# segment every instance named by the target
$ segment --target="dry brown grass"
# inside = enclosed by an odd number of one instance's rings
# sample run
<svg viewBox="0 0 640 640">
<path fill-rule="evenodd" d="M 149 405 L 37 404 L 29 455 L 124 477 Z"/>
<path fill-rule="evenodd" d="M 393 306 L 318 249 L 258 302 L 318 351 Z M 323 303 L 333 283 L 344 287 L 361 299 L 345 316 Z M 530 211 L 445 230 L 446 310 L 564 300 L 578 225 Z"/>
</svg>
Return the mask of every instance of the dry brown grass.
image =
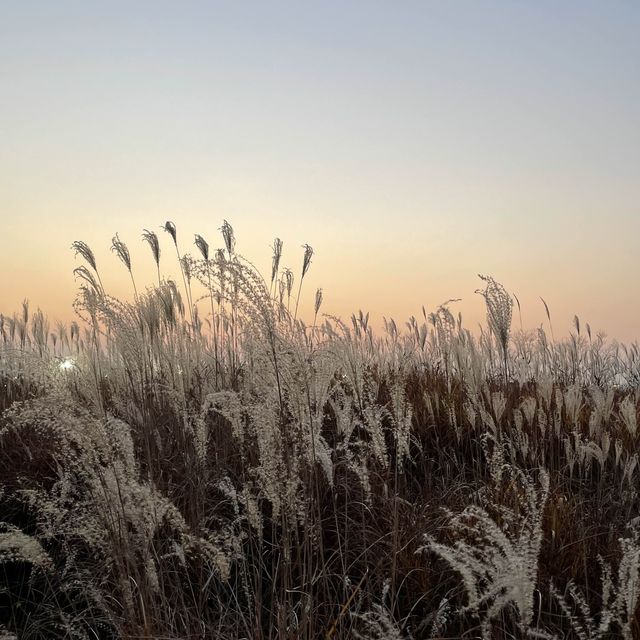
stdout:
<svg viewBox="0 0 640 640">
<path fill-rule="evenodd" d="M 87 261 L 76 306 L 86 329 L 60 327 L 52 334 L 44 316 L 27 310 L 0 320 L 0 541 L 13 555 L 0 555 L 0 632 L 26 638 L 399 638 L 640 637 L 636 587 L 640 557 L 635 535 L 638 523 L 638 350 L 579 335 L 558 343 L 541 334 L 511 333 L 509 294 L 488 278 L 489 329 L 476 339 L 444 305 L 420 322 L 412 318 L 405 332 L 389 320 L 386 333 L 376 337 L 362 311 L 349 324 L 328 317 L 307 327 L 295 317 L 312 252 L 306 244 L 296 300 L 291 314 L 292 271 L 280 268 L 283 244 L 276 242 L 270 283 L 236 253 L 234 232 L 226 221 L 222 228 L 225 249 L 212 253 L 203 237 L 195 236 L 200 259 L 179 252 L 175 224 L 166 223 L 183 276 L 183 289 L 160 276 L 160 246 L 156 234 L 145 232 L 158 270 L 158 285 L 137 293 L 134 303 L 117 300 L 103 292 L 92 251 L 82 242 L 72 248 Z M 528 479 L 549 477 L 548 498 L 534 506 Z M 513 574 L 498 570 L 491 580 L 481 572 L 513 565 Z M 520 549 L 523 531 L 540 542 Z M 316 295 L 316 317 L 323 297 Z"/>
</svg>

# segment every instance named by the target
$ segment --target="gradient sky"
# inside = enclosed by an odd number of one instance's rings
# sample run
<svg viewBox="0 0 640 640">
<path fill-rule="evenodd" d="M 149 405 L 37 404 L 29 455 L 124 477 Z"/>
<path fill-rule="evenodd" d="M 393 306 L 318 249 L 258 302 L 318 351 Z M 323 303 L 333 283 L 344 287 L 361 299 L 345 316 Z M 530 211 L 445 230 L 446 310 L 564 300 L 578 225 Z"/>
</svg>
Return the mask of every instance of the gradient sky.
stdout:
<svg viewBox="0 0 640 640">
<path fill-rule="evenodd" d="M 597 330 L 626 341 L 639 337 L 640 287 L 640 4 L 636 2 L 373 2 L 120 2 L 0 0 L 0 312 L 13 313 L 25 297 L 55 318 L 70 320 L 74 292 L 72 240 L 83 239 L 94 248 L 107 289 L 118 295 L 130 296 L 125 270 L 108 248 L 116 231 L 129 246 L 139 282 L 153 282 L 151 255 L 139 237 L 144 226 L 156 230 L 167 218 L 176 222 L 182 250 L 190 252 L 196 231 L 220 247 L 219 227 L 225 218 L 235 227 L 239 251 L 268 273 L 273 237 L 284 240 L 283 264 L 299 272 L 305 241 L 316 251 L 306 287 L 309 302 L 317 285 L 325 289 L 324 311 L 345 317 L 360 308 L 401 320 L 455 296 L 468 326 L 484 320 L 477 273 L 491 274 L 521 299 L 524 327 L 538 327 L 545 315 L 539 295 L 548 301 L 556 333 L 568 332 L 574 313 Z M 176 273 L 167 235 L 163 233 L 164 274 Z"/>
</svg>

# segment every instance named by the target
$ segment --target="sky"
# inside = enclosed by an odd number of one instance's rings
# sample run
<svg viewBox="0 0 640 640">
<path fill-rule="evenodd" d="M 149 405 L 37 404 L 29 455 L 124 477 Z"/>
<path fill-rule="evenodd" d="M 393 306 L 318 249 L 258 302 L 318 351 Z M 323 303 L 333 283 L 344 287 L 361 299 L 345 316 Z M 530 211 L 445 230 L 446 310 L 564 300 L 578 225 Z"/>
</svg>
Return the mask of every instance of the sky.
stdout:
<svg viewBox="0 0 640 640">
<path fill-rule="evenodd" d="M 144 227 L 161 234 L 163 275 L 175 277 L 177 269 L 169 237 L 159 228 L 167 219 L 176 223 L 181 251 L 194 252 L 193 234 L 202 234 L 213 248 L 223 245 L 219 229 L 226 218 L 235 229 L 238 250 L 269 276 L 273 238 L 284 240 L 283 265 L 300 272 L 304 242 L 316 251 L 303 291 L 302 312 L 311 308 L 316 286 L 324 288 L 323 312 L 347 318 L 361 308 L 380 325 L 384 316 L 403 321 L 451 298 L 462 298 L 451 308 L 472 328 L 485 321 L 478 273 L 491 275 L 519 297 L 525 329 L 547 322 L 540 296 L 548 302 L 556 335 L 569 332 L 575 313 L 594 330 L 627 342 L 639 338 L 640 151 L 640 3 L 628 1 L 446 2 L 410 1 L 236 2 L 0 1 L 0 312 L 11 314 L 25 298 L 55 319 L 72 321 L 75 290 L 73 240 L 83 240 L 93 248 L 108 292 L 130 298 L 128 275 L 109 248 L 116 231 L 129 247 L 138 284 L 153 284 L 154 264 L 141 235 Z"/>
</svg>

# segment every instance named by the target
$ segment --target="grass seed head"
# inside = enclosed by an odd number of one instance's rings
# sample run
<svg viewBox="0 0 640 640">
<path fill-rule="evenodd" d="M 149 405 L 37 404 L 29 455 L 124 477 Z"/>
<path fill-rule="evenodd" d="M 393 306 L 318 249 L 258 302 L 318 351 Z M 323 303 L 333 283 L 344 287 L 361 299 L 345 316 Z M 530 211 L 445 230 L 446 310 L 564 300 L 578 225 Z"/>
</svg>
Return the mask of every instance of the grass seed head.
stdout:
<svg viewBox="0 0 640 640">
<path fill-rule="evenodd" d="M 231 256 L 234 252 L 235 246 L 235 237 L 233 229 L 231 225 L 225 220 L 220 230 L 221 230 L 227 251 Z"/>
<path fill-rule="evenodd" d="M 292 271 L 287 268 L 284 272 L 285 283 L 286 283 L 287 296 L 290 297 L 292 292 L 294 279 L 294 275 Z"/>
<path fill-rule="evenodd" d="M 272 271 L 271 282 L 273 283 L 276 278 L 279 269 L 279 265 L 282 253 L 283 243 L 281 239 L 275 237 L 273 249 L 272 267 Z"/>
<path fill-rule="evenodd" d="M 487 318 L 489 326 L 500 342 L 502 348 L 506 350 L 507 343 L 508 343 L 512 317 L 513 301 L 511 297 L 502 285 L 489 276 L 478 275 L 487 284 L 484 290 L 475 291 L 484 297 L 487 309 Z"/>
<path fill-rule="evenodd" d="M 202 255 L 204 260 L 208 262 L 209 256 L 209 246 L 205 239 L 201 236 L 199 234 L 195 234 L 195 244 L 199 250 Z"/>
<path fill-rule="evenodd" d="M 129 251 L 125 243 L 120 240 L 117 233 L 112 239 L 112 243 L 111 250 L 116 253 L 116 254 L 130 272 L 131 270 L 131 260 Z"/>
<path fill-rule="evenodd" d="M 309 244 L 304 244 L 303 247 L 304 248 L 303 265 L 301 278 L 303 278 L 307 272 L 310 266 L 313 254 L 313 249 Z"/>
<path fill-rule="evenodd" d="M 321 306 L 323 298 L 323 292 L 322 288 L 318 288 L 316 292 L 315 301 L 314 311 L 315 315 L 317 315 Z"/>
<path fill-rule="evenodd" d="M 173 240 L 175 245 L 177 246 L 177 231 L 176 227 L 174 223 L 170 221 L 166 221 L 163 227 L 164 230 L 170 234 Z"/>
<path fill-rule="evenodd" d="M 86 266 L 82 265 L 75 268 L 73 271 L 74 276 L 81 279 L 93 289 L 97 292 L 101 292 L 101 288 L 92 273 Z"/>
<path fill-rule="evenodd" d="M 97 269 L 95 257 L 91 249 L 85 242 L 81 241 L 74 241 L 70 247 L 74 250 L 76 257 L 79 253 L 92 268 L 95 272 Z"/>
<path fill-rule="evenodd" d="M 158 236 L 154 232 L 144 229 L 143 236 L 143 240 L 148 243 L 151 249 L 154 260 L 159 267 L 160 253 L 160 248 Z"/>
</svg>

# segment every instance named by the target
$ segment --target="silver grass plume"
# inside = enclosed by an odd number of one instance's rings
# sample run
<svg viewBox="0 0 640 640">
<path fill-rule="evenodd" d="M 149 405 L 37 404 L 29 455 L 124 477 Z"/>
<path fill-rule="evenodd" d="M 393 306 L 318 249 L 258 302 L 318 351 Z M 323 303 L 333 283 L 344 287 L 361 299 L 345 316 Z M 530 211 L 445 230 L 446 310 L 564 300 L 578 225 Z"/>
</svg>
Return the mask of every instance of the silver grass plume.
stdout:
<svg viewBox="0 0 640 640">
<path fill-rule="evenodd" d="M 516 302 L 518 309 L 520 326 L 521 332 L 523 328 L 522 323 L 521 307 L 519 299 L 515 293 L 514 292 L 513 296 Z"/>
<path fill-rule="evenodd" d="M 485 290 L 477 290 L 475 291 L 484 297 L 487 309 L 487 320 L 490 328 L 496 337 L 500 345 L 503 357 L 505 382 L 508 374 L 507 365 L 508 345 L 511 325 L 513 305 L 513 301 L 511 297 L 502 285 L 489 276 L 478 275 L 486 284 Z"/>
<path fill-rule="evenodd" d="M 351 617 L 356 623 L 356 628 L 352 629 L 351 636 L 356 640 L 404 640 L 408 637 L 403 632 L 400 625 L 394 621 L 391 615 L 385 606 L 378 604 L 373 604 L 371 610 L 361 613 L 351 613 Z"/>
<path fill-rule="evenodd" d="M 184 274 L 188 285 L 190 285 L 192 278 L 191 257 L 187 253 L 180 259 L 182 268 Z"/>
<path fill-rule="evenodd" d="M 85 242 L 81 241 L 74 241 L 70 247 L 74 250 L 76 257 L 79 253 L 92 268 L 95 272 L 97 269 L 95 257 L 91 249 Z"/>
<path fill-rule="evenodd" d="M 184 270 L 184 264 L 180 254 L 177 242 L 177 229 L 175 224 L 171 221 L 166 221 L 163 227 L 164 231 L 170 234 L 173 240 L 182 275 L 191 320 L 193 323 L 193 304 L 192 304 L 190 288 L 188 285 L 186 276 Z"/>
<path fill-rule="evenodd" d="M 487 318 L 489 326 L 503 346 L 508 342 L 512 316 L 513 300 L 502 285 L 489 276 L 485 276 L 478 274 L 480 278 L 487 283 L 484 290 L 477 290 L 476 292 L 483 296 L 485 300 L 487 308 Z"/>
<path fill-rule="evenodd" d="M 304 247 L 303 263 L 300 282 L 296 301 L 296 305 L 294 314 L 294 318 L 297 318 L 297 315 L 301 292 L 301 290 L 304 278 L 310 266 L 313 254 L 313 250 L 311 246 L 307 244 L 303 244 L 303 249 Z"/>
<path fill-rule="evenodd" d="M 81 279 L 99 294 L 103 294 L 102 289 L 92 273 L 86 266 L 82 265 L 75 268 L 73 271 L 74 276 Z"/>
<path fill-rule="evenodd" d="M 640 593 L 640 547 L 638 543 L 638 535 L 635 531 L 630 538 L 620 538 L 619 542 L 623 552 L 618 567 L 617 578 L 610 565 L 601 556 L 597 556 L 601 567 L 601 611 L 598 619 L 593 615 L 586 597 L 573 580 L 569 580 L 564 594 L 560 593 L 552 582 L 550 586 L 551 595 L 556 599 L 563 613 L 570 622 L 572 629 L 581 640 L 601 640 L 612 637 L 612 625 L 619 628 L 625 640 L 632 640 L 634 619 Z M 568 592 L 575 605 L 571 608 L 565 596 Z"/>
<path fill-rule="evenodd" d="M 163 227 L 162 227 L 166 232 L 170 234 L 177 248 L 177 230 L 175 224 L 171 221 L 166 221 Z"/>
<path fill-rule="evenodd" d="M 160 248 L 158 236 L 154 232 L 144 229 L 143 236 L 143 240 L 147 242 L 151 249 L 154 260 L 156 263 L 157 267 L 159 267 L 160 253 Z"/>
<path fill-rule="evenodd" d="M 305 276 L 310 266 L 312 257 L 314 252 L 313 253 L 313 249 L 310 245 L 306 244 L 302 246 L 304 247 L 303 265 L 301 279 Z"/>
<path fill-rule="evenodd" d="M 275 237 L 273 249 L 271 281 L 272 285 L 276 278 L 278 273 L 280 260 L 282 255 L 283 243 L 281 239 Z"/>
<path fill-rule="evenodd" d="M 152 252 L 153 258 L 156 264 L 158 283 L 159 287 L 161 285 L 160 268 L 159 264 L 160 258 L 160 249 L 159 240 L 157 234 L 144 228 L 142 239 L 148 243 Z"/>
<path fill-rule="evenodd" d="M 101 291 L 104 292 L 104 288 L 97 268 L 97 264 L 92 250 L 84 241 L 74 241 L 71 246 L 71 247 L 77 257 L 79 253 L 91 267 L 97 276 Z"/>
<path fill-rule="evenodd" d="M 216 322 L 216 316 L 214 306 L 214 293 L 211 280 L 211 264 L 209 261 L 209 245 L 205 239 L 199 234 L 195 234 L 195 244 L 200 252 L 205 262 L 206 268 L 206 274 L 207 278 L 206 283 L 209 295 L 211 313 L 210 328 L 212 333 L 215 355 L 215 370 L 216 382 L 218 377 L 219 364 L 218 359 L 218 334 Z"/>
<path fill-rule="evenodd" d="M 323 297 L 323 292 L 322 288 L 318 288 L 316 292 L 314 310 L 315 317 L 318 313 L 322 303 Z"/>
<path fill-rule="evenodd" d="M 205 261 L 209 261 L 209 246 L 205 239 L 199 234 L 195 234 L 195 241 L 194 243 L 199 250 Z"/>
<path fill-rule="evenodd" d="M 230 256 L 234 253 L 235 245 L 235 237 L 233 229 L 231 225 L 224 219 L 222 226 L 220 230 L 222 233 L 226 248 Z"/>
<path fill-rule="evenodd" d="M 132 271 L 131 260 L 129 251 L 125 243 L 120 240 L 117 233 L 112 239 L 112 243 L 111 250 L 116 253 L 116 254 L 126 267 L 130 275 L 134 290 L 134 294 L 137 299 L 137 289 Z"/>
<path fill-rule="evenodd" d="M 184 316 L 185 309 L 183 301 L 177 285 L 173 280 L 169 279 L 166 284 L 168 290 L 170 295 L 170 300 L 171 304 L 175 306 L 181 316 Z"/>
<path fill-rule="evenodd" d="M 292 292 L 293 284 L 294 280 L 294 276 L 293 272 L 289 269 L 285 269 L 285 278 L 287 293 L 288 297 L 290 297 Z"/>
<path fill-rule="evenodd" d="M 25 562 L 37 567 L 47 570 L 53 568 L 53 560 L 44 549 L 36 537 L 26 534 L 17 527 L 4 522 L 0 524 L 0 563 L 19 562 Z M 18 638 L 14 635 L 5 635 L 3 627 L 0 627 L 0 639 L 5 638 Z"/>
<path fill-rule="evenodd" d="M 468 599 L 468 605 L 462 610 L 477 613 L 482 606 L 487 606 L 482 623 L 483 639 L 490 639 L 492 623 L 508 605 L 516 605 L 519 626 L 524 630 L 531 623 L 533 616 L 534 595 L 538 570 L 538 560 L 542 544 L 544 511 L 549 493 L 549 474 L 541 469 L 539 476 L 540 489 L 536 489 L 532 478 L 519 469 L 504 464 L 499 473 L 520 494 L 515 509 L 502 504 L 496 508 L 500 516 L 498 521 L 482 507 L 471 505 L 450 520 L 450 527 L 459 539 L 451 546 L 441 544 L 426 535 L 426 545 L 416 552 L 431 551 L 447 562 L 453 570 L 460 574 Z"/>
<path fill-rule="evenodd" d="M 129 272 L 131 272 L 131 260 L 129 251 L 125 244 L 120 240 L 117 233 L 112 239 L 112 243 L 111 250 L 116 253 L 116 254 L 126 267 Z"/>
<path fill-rule="evenodd" d="M 551 332 L 552 340 L 555 344 L 555 339 L 551 320 L 550 313 L 548 305 L 545 300 L 541 297 L 540 298 L 540 299 L 543 303 L 548 320 Z"/>
<path fill-rule="evenodd" d="M 291 296 L 293 288 L 294 280 L 294 275 L 291 269 L 285 268 L 283 273 L 283 277 L 282 281 L 284 285 L 283 289 L 286 289 L 287 295 L 287 310 L 289 310 Z"/>
</svg>

